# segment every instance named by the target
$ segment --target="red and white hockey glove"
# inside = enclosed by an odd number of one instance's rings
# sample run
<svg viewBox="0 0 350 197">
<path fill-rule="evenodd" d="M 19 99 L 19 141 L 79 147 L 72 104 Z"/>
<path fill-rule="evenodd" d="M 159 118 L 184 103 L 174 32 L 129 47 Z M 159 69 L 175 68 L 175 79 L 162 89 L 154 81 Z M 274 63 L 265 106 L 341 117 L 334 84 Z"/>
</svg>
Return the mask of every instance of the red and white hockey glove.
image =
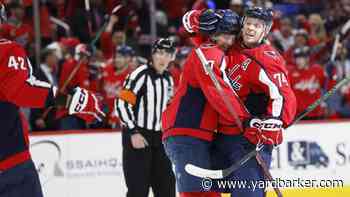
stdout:
<svg viewBox="0 0 350 197">
<path fill-rule="evenodd" d="M 93 122 L 96 118 L 98 121 L 102 121 L 102 118 L 106 116 L 105 115 L 100 108 L 98 100 L 94 94 L 84 89 L 78 87 L 74 89 L 74 94 L 73 94 L 69 104 L 68 111 L 69 115 L 75 115 L 89 123 Z"/>
<path fill-rule="evenodd" d="M 199 16 L 201 13 L 201 11 L 199 10 L 192 10 L 187 12 L 186 12 L 182 19 L 183 26 L 187 32 L 191 34 L 193 33 L 197 33 L 199 30 Z"/>
<path fill-rule="evenodd" d="M 183 26 L 187 33 L 188 33 L 192 36 L 190 38 L 193 44 L 197 47 L 201 45 L 203 43 L 207 41 L 207 37 L 205 36 L 211 35 L 216 32 L 217 28 L 217 25 L 222 17 L 222 16 L 217 13 L 213 10 L 209 9 L 204 11 L 200 10 L 193 10 L 186 12 L 182 19 L 183 25 Z"/>
<path fill-rule="evenodd" d="M 252 118 L 245 122 L 245 130 L 243 135 L 252 143 L 255 144 L 260 144 L 277 145 L 281 144 L 283 140 L 283 134 L 282 136 L 283 127 L 283 123 L 280 119 L 272 118 L 262 119 L 256 118 Z"/>
</svg>

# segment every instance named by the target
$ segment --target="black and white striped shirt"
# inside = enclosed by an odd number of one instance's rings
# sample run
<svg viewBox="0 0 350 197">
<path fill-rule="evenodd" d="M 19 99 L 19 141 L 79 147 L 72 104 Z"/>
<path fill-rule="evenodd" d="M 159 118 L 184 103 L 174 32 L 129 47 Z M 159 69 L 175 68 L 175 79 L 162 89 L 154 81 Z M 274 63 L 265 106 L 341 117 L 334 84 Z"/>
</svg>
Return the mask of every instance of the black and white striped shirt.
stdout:
<svg viewBox="0 0 350 197">
<path fill-rule="evenodd" d="M 132 130 L 139 128 L 148 130 L 161 131 L 161 114 L 165 109 L 169 100 L 173 95 L 174 84 L 173 79 L 168 71 L 166 71 L 161 75 L 156 72 L 153 67 L 146 65 L 142 65 L 136 69 L 136 70 L 129 74 L 124 83 L 123 89 L 115 103 L 116 114 L 120 119 L 123 125 Z"/>
</svg>

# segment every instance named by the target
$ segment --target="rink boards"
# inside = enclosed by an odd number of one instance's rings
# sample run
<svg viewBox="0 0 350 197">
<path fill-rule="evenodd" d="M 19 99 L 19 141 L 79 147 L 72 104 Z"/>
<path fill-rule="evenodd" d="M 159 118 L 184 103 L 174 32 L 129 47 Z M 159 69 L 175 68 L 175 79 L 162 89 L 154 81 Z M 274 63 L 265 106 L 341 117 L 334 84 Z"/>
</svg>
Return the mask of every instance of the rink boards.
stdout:
<svg viewBox="0 0 350 197">
<path fill-rule="evenodd" d="M 123 177 L 122 164 L 122 158 L 121 137 L 120 132 L 113 132 L 101 131 L 89 133 L 78 131 L 73 131 L 61 133 L 51 132 L 31 136 L 31 149 L 32 155 L 39 173 L 45 197 L 73 197 L 80 196 L 89 197 L 102 196 L 106 197 L 113 196 L 125 196 L 126 189 Z M 345 187 L 332 188 L 288 188 L 283 188 L 283 193 L 287 196 L 308 196 L 316 196 L 320 197 L 325 196 L 350 196 L 350 189 L 345 186 L 350 186 L 350 122 L 333 122 L 331 123 L 320 122 L 311 124 L 300 124 L 290 128 L 285 133 L 284 143 L 279 148 L 274 151 L 271 171 L 274 177 L 287 181 L 295 179 L 309 180 L 342 180 Z"/>
</svg>

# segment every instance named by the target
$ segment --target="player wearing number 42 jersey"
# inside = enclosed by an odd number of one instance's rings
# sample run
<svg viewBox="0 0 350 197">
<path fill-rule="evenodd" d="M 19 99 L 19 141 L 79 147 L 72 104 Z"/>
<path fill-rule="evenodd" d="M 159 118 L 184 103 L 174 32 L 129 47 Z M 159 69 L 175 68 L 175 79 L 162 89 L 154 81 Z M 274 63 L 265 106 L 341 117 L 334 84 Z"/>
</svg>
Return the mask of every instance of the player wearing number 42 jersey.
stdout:
<svg viewBox="0 0 350 197">
<path fill-rule="evenodd" d="M 30 156 L 29 147 L 28 131 L 29 127 L 24 115 L 20 112 L 20 107 L 39 108 L 54 106 L 69 106 L 69 114 L 75 114 L 86 121 L 90 121 L 104 114 L 99 109 L 97 101 L 94 95 L 83 89 L 77 87 L 70 97 L 64 95 L 56 94 L 56 88 L 45 82 L 39 81 L 32 75 L 33 71 L 30 63 L 23 48 L 15 42 L 4 39 L 0 39 L 0 123 L 1 127 L 0 132 L 0 197 L 41 197 L 42 193 L 41 188 L 36 170 Z M 0 3 L 0 15 L 1 21 L 5 20 L 5 7 Z"/>
</svg>

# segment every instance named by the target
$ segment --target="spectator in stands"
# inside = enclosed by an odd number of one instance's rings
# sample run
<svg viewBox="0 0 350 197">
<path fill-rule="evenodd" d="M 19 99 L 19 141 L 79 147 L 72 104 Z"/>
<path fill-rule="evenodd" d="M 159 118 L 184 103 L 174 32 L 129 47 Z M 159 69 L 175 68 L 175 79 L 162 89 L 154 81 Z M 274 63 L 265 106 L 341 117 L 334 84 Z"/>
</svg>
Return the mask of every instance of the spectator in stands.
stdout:
<svg viewBox="0 0 350 197">
<path fill-rule="evenodd" d="M 185 46 L 181 47 L 177 52 L 175 60 L 170 63 L 169 65 L 169 69 L 168 69 L 172 76 L 174 80 L 174 89 L 176 90 L 178 86 L 180 79 L 183 67 L 184 64 L 187 57 L 191 50 L 191 47 Z"/>
<path fill-rule="evenodd" d="M 108 112 L 107 117 L 108 122 L 107 123 L 108 127 L 113 128 L 120 127 L 120 123 L 119 118 L 115 114 L 114 103 L 115 99 L 119 96 L 120 90 L 122 89 L 124 81 L 127 75 L 132 71 L 132 65 L 131 67 L 133 57 L 135 54 L 134 50 L 130 46 L 124 45 L 119 45 L 117 48 L 117 52 L 113 59 L 109 61 L 103 69 L 102 81 L 104 101 L 108 108 Z"/>
<path fill-rule="evenodd" d="M 273 31 L 272 35 L 274 42 L 277 45 L 275 46 L 279 46 L 280 50 L 283 52 L 289 49 L 294 43 L 293 28 L 291 20 L 288 18 L 282 18 L 280 22 L 280 29 Z"/>
<path fill-rule="evenodd" d="M 28 24 L 24 23 L 25 14 L 25 10 L 23 5 L 19 3 L 14 2 L 10 4 L 9 3 L 8 9 L 9 7 L 9 18 L 7 22 L 7 23 L 2 24 L 0 28 L 0 32 L 1 38 L 5 38 L 10 40 L 14 40 L 25 48 L 28 48 L 30 43 L 33 39 L 33 31 L 32 27 Z"/>
<path fill-rule="evenodd" d="M 327 33 L 325 28 L 323 19 L 322 18 L 319 14 L 312 14 L 309 16 L 310 32 L 310 39 L 314 39 L 316 42 L 318 44 L 322 42 L 326 42 L 327 40 Z"/>
<path fill-rule="evenodd" d="M 231 0 L 230 3 L 230 9 L 237 13 L 239 16 L 243 16 L 244 11 L 244 7 L 243 0 Z"/>
<path fill-rule="evenodd" d="M 310 105 L 319 98 L 321 97 L 323 91 L 326 86 L 326 79 L 327 79 L 325 71 L 321 66 L 316 64 L 310 65 L 309 59 L 310 51 L 310 47 L 303 47 L 301 48 L 297 48 L 294 50 L 294 54 L 296 65 L 290 73 L 290 77 L 291 85 L 293 89 L 298 102 L 297 109 L 297 114 L 302 112 Z M 320 119 L 325 117 L 325 102 L 307 115 L 304 119 Z"/>
<path fill-rule="evenodd" d="M 348 56 L 348 52 L 345 46 L 339 43 L 338 47 L 336 57 L 334 62 L 330 62 L 326 65 L 326 69 L 329 76 L 329 87 L 331 87 L 344 78 L 350 76 L 350 60 L 346 57 Z M 338 92 L 327 101 L 328 105 L 332 106 L 329 110 L 329 115 L 333 118 L 350 118 L 350 82 L 341 88 Z"/>
<path fill-rule="evenodd" d="M 91 55 L 91 51 L 86 44 L 78 44 L 75 48 L 75 53 L 74 57 L 67 60 L 64 63 L 59 74 L 59 92 L 65 94 L 71 91 L 78 86 L 83 88 L 89 90 L 90 85 L 89 78 L 89 73 L 88 69 L 89 59 Z M 58 120 L 58 129 L 62 130 L 81 129 L 86 128 L 85 122 L 81 119 L 76 116 L 68 115 L 67 109 L 59 109 L 57 112 L 56 117 Z"/>
<path fill-rule="evenodd" d="M 47 46 L 46 48 L 54 50 L 58 59 L 63 62 L 68 59 L 72 58 L 72 57 L 74 54 L 74 50 L 76 46 L 80 43 L 79 39 L 72 37 L 64 37 L 57 41 L 53 42 L 48 45 Z"/>
<path fill-rule="evenodd" d="M 295 65 L 294 54 L 294 50 L 297 48 L 302 48 L 306 46 L 310 46 L 308 44 L 308 33 L 303 29 L 298 29 L 296 30 L 295 30 L 293 38 L 294 41 L 292 46 L 290 46 L 287 50 L 282 53 L 287 63 L 287 65 L 290 64 Z"/>
<path fill-rule="evenodd" d="M 123 45 L 125 42 L 126 37 L 125 32 L 121 29 L 116 29 L 119 28 L 115 25 L 117 24 L 119 20 L 118 16 L 114 15 L 112 15 L 109 20 L 106 28 L 104 32 L 102 33 L 100 41 L 100 46 L 105 58 L 108 59 L 113 58 L 116 52 L 116 49 L 118 45 Z"/>
<path fill-rule="evenodd" d="M 39 67 L 35 67 L 34 74 L 38 80 L 47 82 L 53 85 L 57 86 L 57 77 L 56 73 L 58 64 L 58 59 L 56 55 L 54 50 L 48 49 L 46 49 L 42 51 L 41 58 L 41 64 Z M 31 109 L 30 118 L 30 122 L 32 126 L 32 131 L 54 130 L 56 129 L 56 125 L 54 116 L 56 111 L 52 110 L 51 110 L 45 118 L 45 119 L 42 118 L 43 114 L 46 109 L 33 109 L 35 108 Z"/>
<path fill-rule="evenodd" d="M 81 1 L 67 1 L 67 3 L 71 5 L 70 9 L 72 9 L 67 17 L 69 23 L 72 31 L 73 35 L 74 36 L 78 37 L 81 41 L 85 43 L 89 43 L 93 39 L 96 32 L 102 26 L 103 22 L 103 18 L 105 11 L 103 8 L 101 0 L 90 1 L 90 9 L 88 12 L 86 9 L 85 1 L 79 0 Z"/>
</svg>

